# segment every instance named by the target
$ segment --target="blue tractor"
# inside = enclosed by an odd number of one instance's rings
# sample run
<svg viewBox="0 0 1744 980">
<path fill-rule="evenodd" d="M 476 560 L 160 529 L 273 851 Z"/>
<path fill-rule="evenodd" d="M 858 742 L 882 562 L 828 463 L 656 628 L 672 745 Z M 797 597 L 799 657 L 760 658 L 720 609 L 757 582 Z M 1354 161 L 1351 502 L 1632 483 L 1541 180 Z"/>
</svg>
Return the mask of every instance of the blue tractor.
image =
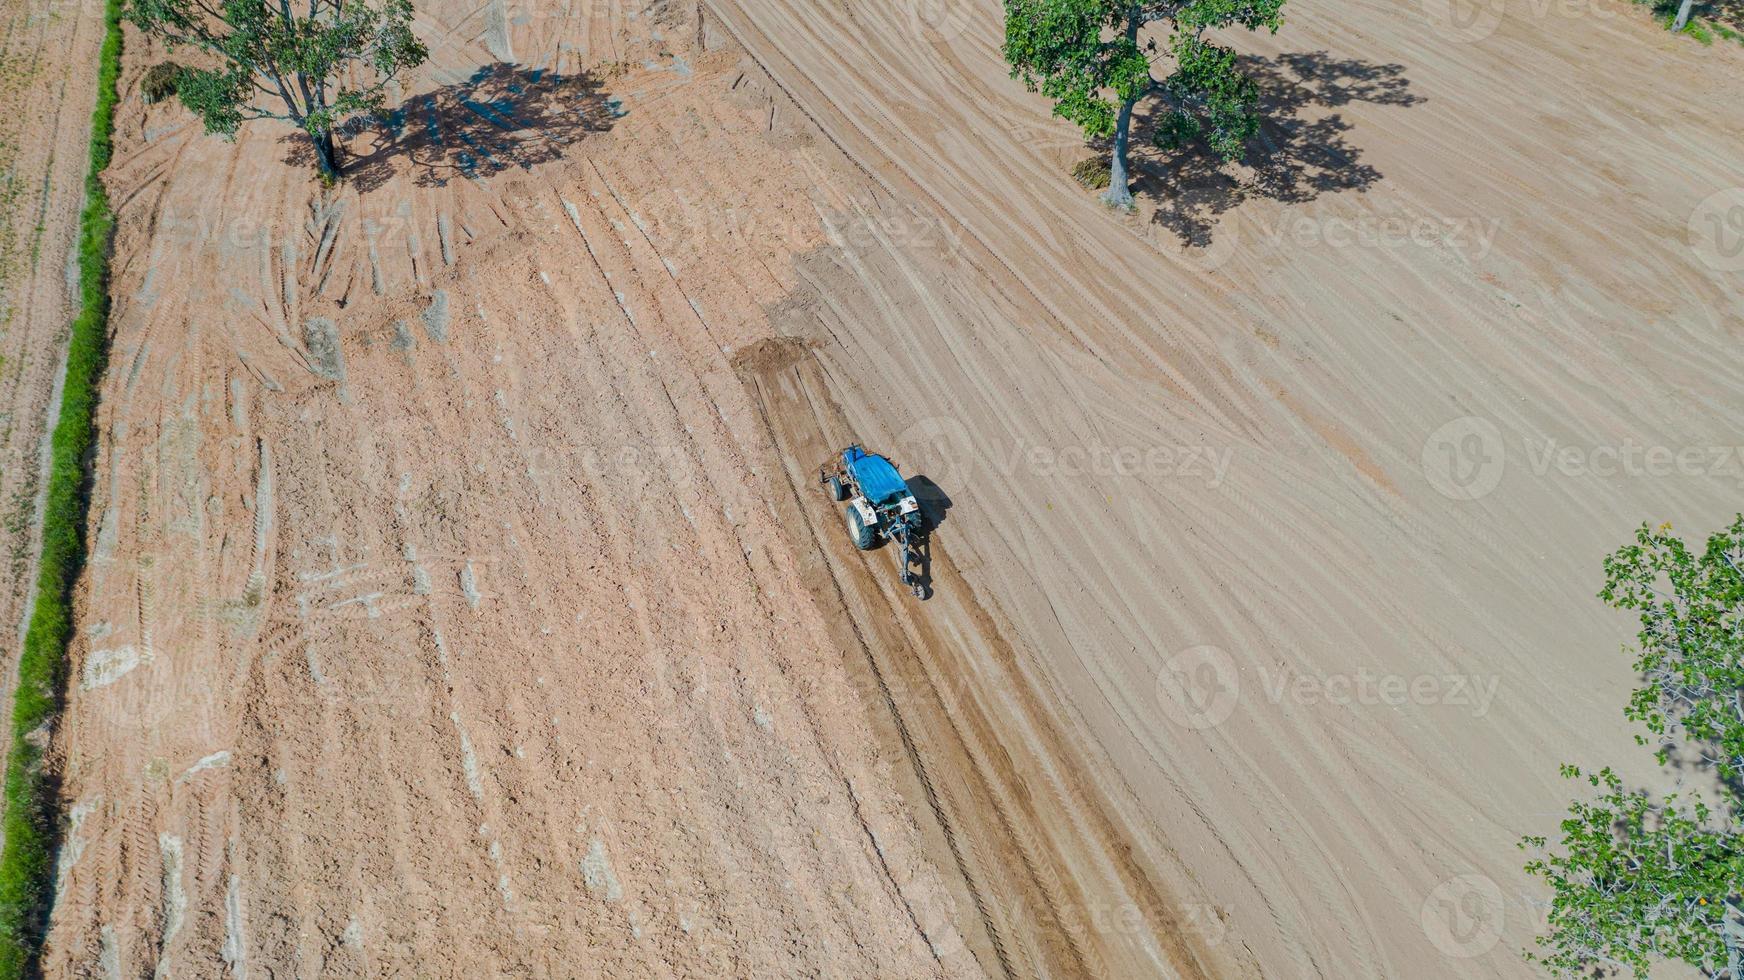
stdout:
<svg viewBox="0 0 1744 980">
<path fill-rule="evenodd" d="M 828 487 L 833 500 L 847 503 L 845 515 L 849 534 L 858 550 L 871 550 L 882 540 L 895 541 L 900 548 L 901 581 L 918 597 L 925 597 L 924 577 L 913 570 L 914 563 L 925 560 L 922 552 L 925 525 L 923 513 L 915 496 L 893 463 L 881 455 L 868 453 L 857 443 L 841 451 L 837 460 L 820 471 L 820 483 Z"/>
</svg>

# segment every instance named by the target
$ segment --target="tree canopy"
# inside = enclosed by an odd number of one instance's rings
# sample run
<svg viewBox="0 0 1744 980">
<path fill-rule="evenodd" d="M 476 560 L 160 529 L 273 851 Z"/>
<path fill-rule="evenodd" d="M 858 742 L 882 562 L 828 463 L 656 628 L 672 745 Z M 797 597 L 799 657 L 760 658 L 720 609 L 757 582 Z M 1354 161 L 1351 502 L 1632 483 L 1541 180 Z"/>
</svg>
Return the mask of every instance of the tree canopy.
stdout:
<svg viewBox="0 0 1744 980">
<path fill-rule="evenodd" d="M 1209 40 L 1206 32 L 1229 27 L 1276 31 L 1282 23 L 1283 0 L 1186 0 L 1135 4 L 1118 0 L 1005 0 L 1006 30 L 1004 53 L 1015 78 L 1054 101 L 1054 114 L 1079 126 L 1087 138 L 1111 140 L 1111 181 L 1105 200 L 1122 208 L 1132 205 L 1127 176 L 1127 151 L 1134 107 L 1145 96 L 1158 93 L 1168 108 L 1155 127 L 1155 140 L 1169 149 L 1200 140 L 1225 159 L 1236 159 L 1259 127 L 1258 88 L 1240 69 L 1235 51 Z M 1140 39 L 1145 26 L 1157 23 L 1168 24 L 1167 43 L 1160 46 L 1155 38 Z M 1165 59 L 1173 70 L 1160 80 L 1152 73 L 1155 63 Z"/>
<path fill-rule="evenodd" d="M 1614 607 L 1638 612 L 1641 624 L 1635 667 L 1645 684 L 1632 694 L 1624 713 L 1647 730 L 1637 741 L 1655 744 L 1660 764 L 1682 766 L 1685 776 L 1712 776 L 1713 805 L 1698 793 L 1661 795 L 1627 787 L 1610 767 L 1592 774 L 1564 765 L 1564 776 L 1585 780 L 1598 792 L 1594 801 L 1573 803 L 1554 851 L 1545 837 L 1526 837 L 1521 845 L 1542 855 L 1527 862 L 1526 872 L 1544 880 L 1553 889 L 1546 934 L 1538 938 L 1539 960 L 1560 976 L 1584 975 L 1596 966 L 1624 969 L 1644 978 L 1656 959 L 1681 960 L 1711 977 L 1744 978 L 1744 795 L 1744 528 L 1744 515 L 1709 537 L 1705 548 L 1694 552 L 1667 527 L 1639 529 L 1635 541 L 1608 557 L 1602 599 Z"/>
<path fill-rule="evenodd" d="M 1710 537 L 1703 552 L 1693 552 L 1668 528 L 1638 530 L 1636 543 L 1620 549 L 1605 561 L 1607 580 L 1600 597 L 1616 608 L 1638 611 L 1641 627 L 1635 668 L 1648 684 L 1634 693 L 1626 711 L 1629 718 L 1643 724 L 1658 742 L 1661 758 L 1680 744 L 1692 748 L 1728 782 L 1744 783 L 1744 516 Z"/>
<path fill-rule="evenodd" d="M 130 0 L 125 16 L 144 31 L 163 39 L 173 48 L 185 44 L 217 57 L 217 67 L 183 67 L 176 86 L 179 99 L 203 120 L 207 131 L 233 139 L 242 121 L 264 118 L 286 120 L 309 134 L 315 147 L 317 163 L 324 177 L 337 177 L 339 166 L 332 138 L 335 128 L 352 116 L 379 113 L 384 107 L 386 85 L 402 71 L 422 63 L 428 52 L 411 30 L 413 12 L 410 0 L 383 0 L 375 7 L 361 0 L 310 0 L 296 8 L 287 0 Z"/>
</svg>

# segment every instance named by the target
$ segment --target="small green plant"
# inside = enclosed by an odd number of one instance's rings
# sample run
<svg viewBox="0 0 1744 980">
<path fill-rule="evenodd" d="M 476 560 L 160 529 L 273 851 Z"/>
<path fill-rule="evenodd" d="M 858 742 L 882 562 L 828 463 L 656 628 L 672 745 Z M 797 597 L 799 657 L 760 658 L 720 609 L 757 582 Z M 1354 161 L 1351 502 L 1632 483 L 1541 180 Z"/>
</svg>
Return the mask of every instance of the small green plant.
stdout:
<svg viewBox="0 0 1744 980">
<path fill-rule="evenodd" d="M 1111 181 L 1111 170 L 1109 160 L 1104 157 L 1099 156 L 1087 158 L 1075 165 L 1072 170 L 1072 176 L 1080 184 L 1088 189 L 1099 190 L 1107 188 Z"/>
<path fill-rule="evenodd" d="M 181 73 L 183 69 L 173 61 L 165 61 L 154 65 L 145 72 L 140 81 L 140 91 L 146 104 L 154 104 L 176 95 Z"/>
</svg>

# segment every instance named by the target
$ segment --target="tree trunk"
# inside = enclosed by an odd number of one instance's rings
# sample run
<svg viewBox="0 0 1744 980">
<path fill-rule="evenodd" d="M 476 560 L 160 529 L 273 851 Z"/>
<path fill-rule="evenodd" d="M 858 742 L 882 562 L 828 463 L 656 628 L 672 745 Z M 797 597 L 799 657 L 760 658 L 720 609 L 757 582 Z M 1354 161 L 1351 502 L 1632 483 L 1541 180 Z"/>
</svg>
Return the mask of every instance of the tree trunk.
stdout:
<svg viewBox="0 0 1744 980">
<path fill-rule="evenodd" d="M 1133 206 L 1133 198 L 1130 191 L 1127 167 L 1127 154 L 1130 136 L 1130 126 L 1136 99 L 1126 101 L 1119 110 L 1111 155 L 1110 170 L 1110 184 L 1101 199 L 1110 206 L 1130 210 Z"/>
<path fill-rule="evenodd" d="M 1682 0 L 1671 28 L 1673 32 L 1682 31 L 1690 18 L 1693 6 L 1694 0 Z"/>
<path fill-rule="evenodd" d="M 332 132 L 328 130 L 311 135 L 315 148 L 318 168 L 321 175 L 328 180 L 337 180 L 340 175 L 337 153 Z"/>
<path fill-rule="evenodd" d="M 1744 907 L 1728 901 L 1722 934 L 1728 954 L 1730 980 L 1744 980 Z M 1684 4 L 1687 8 L 1689 0 Z"/>
<path fill-rule="evenodd" d="M 1118 114 L 1111 156 L 1110 184 L 1102 199 L 1108 205 L 1126 210 L 1132 210 L 1133 199 L 1129 186 L 1127 167 L 1127 154 L 1133 110 L 1138 96 L 1124 101 Z M 1135 44 L 1143 22 L 1141 7 L 1129 7 L 1125 32 L 1126 41 Z"/>
</svg>

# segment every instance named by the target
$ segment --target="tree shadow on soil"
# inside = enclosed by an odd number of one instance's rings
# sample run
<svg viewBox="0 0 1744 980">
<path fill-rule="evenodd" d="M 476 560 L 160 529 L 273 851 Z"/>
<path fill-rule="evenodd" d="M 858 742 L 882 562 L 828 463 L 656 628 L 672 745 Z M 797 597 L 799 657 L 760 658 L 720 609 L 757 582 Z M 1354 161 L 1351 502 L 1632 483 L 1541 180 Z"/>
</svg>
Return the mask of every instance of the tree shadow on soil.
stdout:
<svg viewBox="0 0 1744 980">
<path fill-rule="evenodd" d="M 590 133 L 607 131 L 623 113 L 618 103 L 604 94 L 602 81 L 589 72 L 568 76 L 501 63 L 483 66 L 465 80 L 413 98 L 376 120 L 360 120 L 342 134 L 341 166 L 344 179 L 364 194 L 383 185 L 408 162 L 418 186 L 442 186 L 455 177 L 484 178 L 512 168 L 525 170 L 561 157 L 568 146 Z M 313 167 L 313 150 L 305 136 L 292 133 L 287 163 Z"/>
<path fill-rule="evenodd" d="M 1260 88 L 1261 131 L 1247 145 L 1243 160 L 1254 171 L 1252 180 L 1238 182 L 1218 156 L 1200 145 L 1169 152 L 1151 144 L 1154 127 L 1167 110 L 1156 97 L 1139 107 L 1134 123 L 1134 193 L 1150 192 L 1157 205 L 1149 220 L 1174 232 L 1186 246 L 1209 246 L 1218 218 L 1247 199 L 1256 197 L 1288 203 L 1308 202 L 1323 193 L 1365 189 L 1381 179 L 1380 171 L 1360 161 L 1361 151 L 1346 138 L 1351 126 L 1339 113 L 1322 114 L 1314 111 L 1358 102 L 1394 106 L 1414 106 L 1427 100 L 1410 92 L 1403 66 L 1337 58 L 1324 51 L 1283 54 L 1275 58 L 1242 57 L 1240 66 Z"/>
<path fill-rule="evenodd" d="M 1686 781 L 1694 781 L 1700 784 L 1695 787 L 1707 799 L 1711 800 L 1716 796 L 1744 801 L 1744 780 L 1731 767 L 1715 765 L 1715 760 L 1725 760 L 1727 755 L 1722 744 L 1714 740 L 1700 740 L 1678 746 L 1668 754 L 1664 763 L 1665 768 L 1678 774 L 1680 786 Z"/>
<path fill-rule="evenodd" d="M 1736 33 L 1744 33 L 1744 0 L 1707 0 L 1707 2 L 1699 2 L 1694 6 L 1693 15 L 1703 18 Z M 1669 12 L 1675 14 L 1676 4 L 1671 2 Z"/>
</svg>

